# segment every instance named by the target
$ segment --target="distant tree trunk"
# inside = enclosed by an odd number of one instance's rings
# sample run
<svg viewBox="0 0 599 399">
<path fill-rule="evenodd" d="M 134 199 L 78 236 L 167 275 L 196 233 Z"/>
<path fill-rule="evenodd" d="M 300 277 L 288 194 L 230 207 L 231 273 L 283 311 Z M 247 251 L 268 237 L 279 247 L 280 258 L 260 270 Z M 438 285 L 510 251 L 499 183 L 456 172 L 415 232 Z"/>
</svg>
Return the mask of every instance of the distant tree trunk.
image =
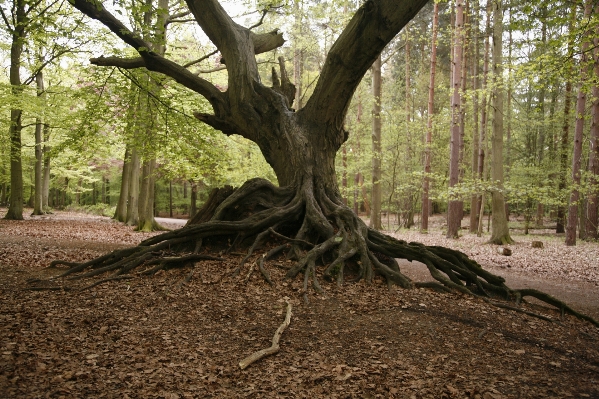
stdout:
<svg viewBox="0 0 599 399">
<path fill-rule="evenodd" d="M 100 191 L 100 203 L 106 203 L 106 180 L 105 176 L 102 176 L 102 183 Z"/>
<path fill-rule="evenodd" d="M 598 230 L 599 216 L 598 207 L 599 197 L 597 188 L 599 171 L 599 85 L 597 81 L 593 86 L 592 93 L 593 102 L 591 110 L 591 121 L 588 170 L 590 175 L 589 182 L 591 189 L 588 197 L 586 209 L 586 238 L 595 240 L 599 238 Z M 594 71 L 595 79 L 599 79 L 599 31 L 594 40 L 594 49 L 593 53 L 594 59 Z M 599 6 L 596 6 L 595 14 L 599 14 Z"/>
<path fill-rule="evenodd" d="M 460 117 L 459 115 L 460 120 L 459 124 L 460 128 L 459 138 L 459 159 L 458 163 L 459 167 L 459 182 L 463 181 L 464 177 L 464 162 L 465 140 L 465 123 L 466 109 L 468 62 L 469 34 L 470 29 L 469 26 L 470 22 L 469 11 L 469 1 L 465 0 L 464 8 L 463 39 L 461 71 L 461 75 L 460 79 L 461 83 Z M 460 213 L 460 225 L 464 215 L 464 204 L 462 199 L 460 198 L 460 203 L 458 208 Z"/>
<path fill-rule="evenodd" d="M 169 180 L 169 217 L 172 218 L 173 218 L 173 193 L 172 180 Z"/>
<path fill-rule="evenodd" d="M 509 29 L 508 58 L 508 64 L 507 85 L 508 89 L 507 94 L 507 110 L 506 114 L 507 118 L 506 141 L 506 158 L 505 162 L 506 168 L 506 174 L 505 179 L 510 180 L 511 164 L 512 129 L 512 61 L 513 36 L 512 33 L 512 17 L 513 13 L 511 8 L 508 10 L 510 19 L 508 23 Z M 509 223 L 510 215 L 510 207 L 507 201 L 505 203 L 505 209 L 506 219 Z"/>
<path fill-rule="evenodd" d="M 44 214 L 42 204 L 43 180 L 43 120 L 40 116 L 36 118 L 35 137 L 35 157 L 36 159 L 34 172 L 34 204 L 33 215 L 39 215 Z M 43 74 L 40 70 L 36 76 L 37 95 L 40 97 L 45 96 Z"/>
<path fill-rule="evenodd" d="M 411 126 L 413 106 L 413 102 L 411 88 L 411 70 L 410 66 L 411 62 L 411 45 L 409 33 L 410 31 L 410 24 L 407 24 L 404 29 L 405 35 L 405 92 L 406 134 L 406 149 L 404 153 L 404 163 L 408 171 L 412 164 L 412 139 Z M 410 192 L 406 192 L 401 199 L 402 221 L 403 227 L 408 228 L 414 225 L 414 217 L 413 194 Z"/>
<path fill-rule="evenodd" d="M 504 112 L 503 101 L 504 92 L 503 87 L 502 43 L 503 25 L 503 4 L 502 0 L 497 0 L 493 2 L 493 70 L 495 83 L 493 93 L 493 122 L 491 176 L 492 181 L 498 185 L 497 189 L 492 191 L 492 234 L 490 240 L 491 243 L 502 245 L 512 243 L 513 241 L 510 236 L 505 210 L 505 202 L 503 194 L 503 183 L 504 179 L 503 166 L 503 116 Z"/>
<path fill-rule="evenodd" d="M 456 14 L 454 35 L 454 39 L 452 85 L 451 110 L 452 114 L 451 131 L 449 185 L 450 188 L 454 187 L 459 183 L 460 133 L 461 88 L 462 62 L 462 55 L 464 39 L 464 0 L 456 0 Z M 461 224 L 461 220 L 463 203 L 455 199 L 450 199 L 448 207 L 447 220 L 448 229 L 447 232 L 447 238 L 457 238 Z"/>
<path fill-rule="evenodd" d="M 488 93 L 487 95 L 490 51 L 490 42 L 489 38 L 490 26 L 490 16 L 491 12 L 490 7 L 490 2 L 488 2 L 486 8 L 485 36 L 484 43 L 483 79 L 481 90 L 482 91 L 481 110 L 481 120 L 479 136 L 479 152 L 477 165 L 478 169 L 478 177 L 481 181 L 486 178 L 485 169 L 485 161 L 487 145 L 486 146 L 487 136 L 488 106 Z M 484 209 L 485 205 L 484 200 L 484 195 L 479 196 L 479 202 L 478 206 L 480 209 L 477 233 L 479 237 L 482 235 L 482 216 L 484 216 Z"/>
<path fill-rule="evenodd" d="M 543 167 L 544 156 L 546 136 L 545 105 L 546 89 L 545 85 L 541 85 L 539 92 L 539 108 L 540 126 L 537 149 L 538 151 L 538 163 L 539 167 Z M 547 13 L 547 5 L 542 5 L 541 32 L 541 45 L 542 50 L 546 50 L 547 40 L 547 25 L 546 21 Z M 544 223 L 543 221 L 544 211 L 544 205 L 540 200 L 537 205 L 536 220 L 536 227 L 542 227 Z M 508 104 L 508 113 L 510 109 Z M 511 36 L 511 29 L 510 34 Z"/>
<path fill-rule="evenodd" d="M 370 221 L 370 227 L 378 230 L 382 230 L 381 217 L 381 204 L 382 200 L 381 177 L 381 159 L 382 155 L 381 144 L 381 78 L 381 56 L 379 55 L 372 66 L 373 82 L 373 98 L 374 96 L 372 115 L 372 147 L 373 151 L 372 160 L 372 191 Z"/>
<path fill-rule="evenodd" d="M 438 3 L 436 0 L 434 3 L 431 48 L 430 73 L 429 85 L 428 102 L 427 129 L 425 144 L 425 163 L 424 170 L 425 174 L 423 184 L 422 210 L 421 223 L 421 231 L 428 232 L 428 223 L 430 210 L 429 207 L 430 200 L 429 199 L 431 164 L 431 153 L 434 107 L 434 95 L 435 81 L 436 65 L 437 45 L 438 23 Z"/>
<path fill-rule="evenodd" d="M 23 220 L 23 186 L 22 163 L 21 153 L 22 109 L 12 108 L 10 114 L 9 128 L 10 148 L 10 205 L 4 218 L 10 220 Z M 17 97 L 22 93 L 20 72 L 21 62 L 25 39 L 25 26 L 27 18 L 25 11 L 26 0 L 15 0 L 15 11 L 16 19 L 14 28 L 12 32 L 12 40 L 10 54 L 9 80 L 12 87 L 12 94 Z"/>
<path fill-rule="evenodd" d="M 295 97 L 295 107 L 297 111 L 302 108 L 302 83 L 303 61 L 303 52 L 300 46 L 298 45 L 299 39 L 302 35 L 302 11 L 300 7 L 301 0 L 295 0 L 294 5 L 295 24 L 294 29 L 294 53 L 293 57 L 294 73 L 294 83 L 296 88 Z"/>
<path fill-rule="evenodd" d="M 140 163 L 140 159 L 137 148 L 133 147 L 131 151 L 131 159 L 129 185 L 128 193 L 127 210 L 126 224 L 132 226 L 138 225 L 139 219 L 138 207 L 139 197 L 139 181 Z"/>
<path fill-rule="evenodd" d="M 191 180 L 191 188 L 190 203 L 191 201 L 190 208 L 190 213 L 189 218 L 192 219 L 195 215 L 197 212 L 197 194 L 198 186 L 196 181 L 195 180 Z"/>
<path fill-rule="evenodd" d="M 51 148 L 49 144 L 50 134 L 50 126 L 46 122 L 43 129 L 43 139 L 44 143 L 43 148 L 43 171 L 42 194 L 42 208 L 45 213 L 49 213 L 50 212 L 48 200 L 49 200 L 50 178 L 50 163 L 51 159 L 50 154 Z"/>
<path fill-rule="evenodd" d="M 127 212 L 127 206 L 128 192 L 130 184 L 131 170 L 131 159 L 130 161 L 131 146 L 127 144 L 125 152 L 122 173 L 121 185 L 119 197 L 116 208 L 115 212 L 114 219 L 120 222 L 126 222 Z"/>
<path fill-rule="evenodd" d="M 576 245 L 576 237 L 580 195 L 579 188 L 581 181 L 581 161 L 583 140 L 584 120 L 586 101 L 586 92 L 583 86 L 587 78 L 587 55 L 590 43 L 590 32 L 585 32 L 582 43 L 580 77 L 581 82 L 579 86 L 576 108 L 576 119 L 573 148 L 572 171 L 572 176 L 573 188 L 571 192 L 568 211 L 568 218 L 565 241 L 566 245 L 571 246 Z M 589 20 L 593 5 L 591 0 L 586 0 L 584 16 L 585 20 Z"/>
<path fill-rule="evenodd" d="M 137 229 L 139 231 L 145 231 L 164 230 L 155 220 L 154 216 L 155 186 L 155 169 L 156 161 L 153 157 L 152 160 L 144 161 L 142 169 L 142 181 L 140 193 L 139 210 L 139 221 Z"/>
<path fill-rule="evenodd" d="M 566 176 L 568 165 L 568 141 L 570 125 L 570 111 L 572 99 L 572 80 L 570 76 L 566 76 L 565 98 L 564 103 L 563 125 L 561 138 L 560 159 L 560 171 L 559 186 L 560 194 L 563 193 L 566 188 Z M 565 231 L 564 223 L 565 219 L 565 207 L 559 204 L 557 212 L 557 218 L 556 233 L 564 233 Z M 573 32 L 576 16 L 576 4 L 572 4 L 568 33 Z M 568 42 L 568 53 L 569 55 L 573 54 L 574 48 L 574 43 L 572 37 Z"/>
<path fill-rule="evenodd" d="M 478 67 L 480 55 L 479 48 L 479 20 L 480 16 L 478 0 L 475 0 L 473 8 L 474 23 L 471 24 L 472 28 L 472 36 L 473 38 L 471 70 L 472 82 L 473 103 L 472 107 L 473 121 L 472 155 L 471 175 L 473 180 L 478 177 L 478 165 L 479 141 L 477 136 L 479 127 L 479 123 L 478 114 L 479 110 L 478 103 L 479 96 L 478 89 L 478 79 L 479 67 Z M 479 204 L 478 195 L 472 194 L 470 204 L 470 232 L 474 234 L 477 230 L 478 222 Z"/>
</svg>

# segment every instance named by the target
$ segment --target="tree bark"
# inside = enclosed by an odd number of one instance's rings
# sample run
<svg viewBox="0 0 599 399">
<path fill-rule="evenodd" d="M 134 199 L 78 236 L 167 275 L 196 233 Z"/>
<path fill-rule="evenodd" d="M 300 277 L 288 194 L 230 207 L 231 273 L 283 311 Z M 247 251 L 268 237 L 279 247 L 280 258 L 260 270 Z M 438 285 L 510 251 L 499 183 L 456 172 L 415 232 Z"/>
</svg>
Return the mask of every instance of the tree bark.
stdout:
<svg viewBox="0 0 599 399">
<path fill-rule="evenodd" d="M 585 108 L 586 106 L 586 92 L 583 86 L 587 78 L 587 55 L 590 43 L 590 32 L 585 32 L 583 39 L 580 73 L 580 80 L 576 108 L 576 118 L 573 148 L 572 169 L 572 179 L 573 187 L 570 194 L 565 242 L 567 246 L 572 246 L 576 245 L 576 237 L 580 195 L 579 188 L 581 181 L 581 164 L 583 137 Z M 590 17 L 593 5 L 591 0 L 586 0 L 584 19 L 586 20 Z"/>
<path fill-rule="evenodd" d="M 479 152 L 477 165 L 478 167 L 478 177 L 481 182 L 486 178 L 485 167 L 485 161 L 487 146 L 487 132 L 488 110 L 488 79 L 490 52 L 490 45 L 489 34 L 491 25 L 490 24 L 490 14 L 491 16 L 490 2 L 488 2 L 486 8 L 485 36 L 484 43 L 483 77 L 481 89 L 482 93 L 481 107 L 481 119 L 479 137 Z M 484 194 L 479 197 L 479 205 L 480 210 L 478 223 L 477 234 L 480 238 L 482 234 L 482 218 L 484 215 L 485 202 L 484 204 Z"/>
<path fill-rule="evenodd" d="M 587 202 L 586 211 L 586 235 L 587 239 L 595 240 L 599 238 L 598 226 L 599 220 L 599 193 L 597 188 L 599 171 L 599 70 L 599 31 L 594 40 L 594 48 L 593 52 L 594 62 L 594 78 L 597 80 L 593 86 L 592 91 L 593 104 L 591 110 L 591 123 L 590 134 L 589 157 L 588 170 L 590 175 L 589 180 L 590 191 Z M 599 14 L 599 5 L 595 10 L 595 14 Z"/>
<path fill-rule="evenodd" d="M 456 17 L 455 19 L 453 61 L 451 109 L 451 119 L 450 163 L 449 178 L 449 185 L 450 189 L 456 186 L 459 181 L 460 137 L 461 84 L 462 68 L 462 55 L 464 40 L 464 0 L 456 0 Z M 463 203 L 457 199 L 450 198 L 448 206 L 447 219 L 448 230 L 447 231 L 447 238 L 457 238 L 461 223 Z"/>
<path fill-rule="evenodd" d="M 428 232 L 429 208 L 429 196 L 430 184 L 431 162 L 431 153 L 432 137 L 434 110 L 434 99 L 435 79 L 436 67 L 437 45 L 438 23 L 439 18 L 438 13 L 438 3 L 436 0 L 434 3 L 432 28 L 431 51 L 429 86 L 428 101 L 427 128 L 425 144 L 425 161 L 424 170 L 425 174 L 423 184 L 422 208 L 421 225 L 421 232 Z"/>
<path fill-rule="evenodd" d="M 473 41 L 472 52 L 472 60 L 471 64 L 472 68 L 471 74 L 472 78 L 472 106 L 473 124 L 471 174 L 473 182 L 478 178 L 478 159 L 480 142 L 477 136 L 479 131 L 479 94 L 478 90 L 479 74 L 479 60 L 480 56 L 479 45 L 479 26 L 480 12 L 478 0 L 474 0 L 473 11 L 474 21 L 471 25 Z M 470 232 L 473 233 L 477 232 L 479 209 L 479 198 L 477 194 L 472 194 L 470 204 Z"/>
<path fill-rule="evenodd" d="M 379 230 L 382 230 L 381 217 L 381 207 L 382 197 L 381 176 L 382 178 L 381 165 L 382 150 L 381 147 L 381 101 L 382 97 L 381 90 L 381 56 L 379 55 L 372 66 L 373 84 L 373 96 L 372 123 L 372 148 L 373 152 L 372 159 L 372 191 L 370 221 L 369 227 Z"/>
<path fill-rule="evenodd" d="M 23 220 L 23 182 L 21 149 L 22 109 L 12 108 L 11 110 L 9 126 L 10 148 L 10 205 L 4 218 L 10 220 Z M 22 92 L 20 71 L 26 31 L 25 30 L 26 23 L 25 4 L 25 0 L 15 0 L 15 13 L 16 19 L 13 29 L 10 56 L 9 80 L 12 87 L 12 94 L 15 96 L 20 96 Z"/>
<path fill-rule="evenodd" d="M 570 111 L 572 100 L 572 77 L 567 75 L 566 80 L 563 120 L 563 125 L 562 129 L 560 155 L 560 170 L 559 183 L 558 187 L 561 195 L 565 191 L 567 186 L 566 179 L 568 164 L 568 147 L 570 123 Z M 565 228 L 564 224 L 565 218 L 565 208 L 563 205 L 559 205 L 557 211 L 557 216 L 556 233 L 565 233 Z M 576 18 L 576 4 L 572 4 L 568 31 L 571 36 Z M 574 45 L 573 38 L 568 39 L 568 55 L 572 55 L 574 50 Z"/>
<path fill-rule="evenodd" d="M 34 204 L 33 215 L 43 215 L 43 209 L 42 205 L 43 177 L 43 121 L 42 117 L 36 117 L 35 136 L 35 157 L 36 159 L 34 171 Z M 45 90 L 44 85 L 43 74 L 40 70 L 36 76 L 37 93 L 38 97 L 45 96 Z"/>
<path fill-rule="evenodd" d="M 128 192 L 130 184 L 131 170 L 131 162 L 130 158 L 131 148 L 130 144 L 127 144 L 126 147 L 124 158 L 122 173 L 121 185 L 119 197 L 115 212 L 114 219 L 120 222 L 126 222 L 127 213 L 127 204 Z"/>
<path fill-rule="evenodd" d="M 129 184 L 128 194 L 127 209 L 126 224 L 132 226 L 137 226 L 139 221 L 138 205 L 139 201 L 139 181 L 140 163 L 140 159 L 137 148 L 133 147 L 131 151 L 131 159 Z"/>
<path fill-rule="evenodd" d="M 50 178 L 50 170 L 51 158 L 50 154 L 51 148 L 49 144 L 50 136 L 50 124 L 44 124 L 43 135 L 43 139 L 44 143 L 43 148 L 43 172 L 42 195 L 42 208 L 45 213 L 50 213 L 49 202 Z"/>
<path fill-rule="evenodd" d="M 503 194 L 503 116 L 504 112 L 503 101 L 504 93 L 502 55 L 503 13 L 503 4 L 502 0 L 497 0 L 493 2 L 493 71 L 494 75 L 493 106 L 493 121 L 491 175 L 492 181 L 496 183 L 498 187 L 492 192 L 492 232 L 490 240 L 491 243 L 503 245 L 514 242 L 510 237 L 507 219 L 505 211 L 505 202 Z"/>
</svg>

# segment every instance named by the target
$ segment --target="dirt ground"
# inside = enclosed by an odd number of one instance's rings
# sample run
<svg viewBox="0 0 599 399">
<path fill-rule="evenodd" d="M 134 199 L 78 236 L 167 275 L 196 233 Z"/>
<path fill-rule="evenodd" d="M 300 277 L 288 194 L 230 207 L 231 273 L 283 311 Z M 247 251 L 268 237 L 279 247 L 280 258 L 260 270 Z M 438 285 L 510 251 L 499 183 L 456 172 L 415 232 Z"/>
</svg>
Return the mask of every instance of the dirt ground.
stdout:
<svg viewBox="0 0 599 399">
<path fill-rule="evenodd" d="M 231 275 L 242 256 L 232 254 L 224 262 L 207 261 L 196 264 L 190 282 L 184 283 L 192 269 L 166 271 L 155 276 L 110 282 L 82 291 L 26 291 L 28 278 L 45 278 L 58 274 L 58 270 L 42 268 L 58 258 L 81 261 L 140 241 L 152 234 L 141 234 L 106 218 L 66 213 L 59 213 L 18 222 L 0 220 L 0 398 L 243 398 L 599 398 L 599 330 L 588 323 L 530 304 L 524 308 L 553 318 L 555 323 L 491 306 L 475 298 L 426 290 L 388 290 L 385 284 L 324 284 L 325 296 L 309 291 L 310 304 L 304 304 L 300 280 L 284 280 L 283 259 L 265 263 L 276 285 L 268 286 L 259 273 L 249 273 L 250 263 L 236 278 Z M 554 280 L 558 297 L 569 289 L 575 294 L 569 298 L 572 305 L 594 313 L 599 306 L 585 291 L 598 285 L 593 276 L 580 272 L 558 277 L 531 266 L 527 269 L 514 257 L 512 267 L 500 267 L 501 258 L 483 257 L 483 265 L 516 277 L 523 283 Z M 281 336 L 281 351 L 240 371 L 239 361 L 255 351 L 270 346 L 274 332 L 284 319 L 286 300 L 293 305 L 291 323 Z M 488 250 L 463 240 L 461 249 L 475 257 Z M 404 270 L 415 278 L 428 278 L 418 265 L 404 265 Z M 585 258 L 599 252 L 594 246 L 580 247 Z M 80 287 L 91 282 L 69 281 L 53 283 Z M 539 253 L 528 261 L 550 262 Z M 559 257 L 549 250 L 549 259 Z M 578 301 L 576 295 L 588 300 Z"/>
</svg>

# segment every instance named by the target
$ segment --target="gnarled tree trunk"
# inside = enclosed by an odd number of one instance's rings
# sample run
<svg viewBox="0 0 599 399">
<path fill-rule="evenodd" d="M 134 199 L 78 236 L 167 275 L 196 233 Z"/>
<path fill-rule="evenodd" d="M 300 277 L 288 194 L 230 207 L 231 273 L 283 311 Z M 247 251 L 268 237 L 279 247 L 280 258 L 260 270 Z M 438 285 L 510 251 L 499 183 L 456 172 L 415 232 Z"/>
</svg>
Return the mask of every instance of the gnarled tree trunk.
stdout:
<svg viewBox="0 0 599 399">
<path fill-rule="evenodd" d="M 73 4 L 88 15 L 98 19 L 139 52 L 141 58 L 131 59 L 103 58 L 92 60 L 95 64 L 128 67 L 143 67 L 164 73 L 207 99 L 213 107 L 213 114 L 196 113 L 196 117 L 226 134 L 239 134 L 255 142 L 275 172 L 279 183 L 279 188 L 264 179 L 252 179 L 236 190 L 226 188 L 215 192 L 209 201 L 184 228 L 150 238 L 136 247 L 119 250 L 85 263 L 74 265 L 63 276 L 84 272 L 79 277 L 91 276 L 112 270 L 122 275 L 146 263 L 154 266 L 144 272 L 149 275 L 161 269 L 212 257 L 199 253 L 204 241 L 216 241 L 230 249 L 247 244 L 249 248 L 239 267 L 243 265 L 266 240 L 273 236 L 286 243 L 259 257 L 264 260 L 284 251 L 296 262 L 288 272 L 288 278 L 304 273 L 304 293 L 310 280 L 316 291 L 322 290 L 316 279 L 321 276 L 343 282 L 345 273 L 350 273 L 358 280 L 372 281 L 376 273 L 388 281 L 406 288 L 432 285 L 414 283 L 400 271 L 396 258 L 422 261 L 437 281 L 435 287 L 484 296 L 495 294 L 518 299 L 527 295 L 538 297 L 560 307 L 562 303 L 534 290 L 514 291 L 505 286 L 504 279 L 487 272 L 461 252 L 397 240 L 370 228 L 344 204 L 338 188 L 335 171 L 335 155 L 347 138 L 343 124 L 350 100 L 361 79 L 385 46 L 427 1 L 420 0 L 398 2 L 394 0 L 368 0 L 356 13 L 329 52 L 314 92 L 301 110 L 294 112 L 292 106 L 295 90 L 288 78 L 283 60 L 279 64 L 279 74 L 273 67 L 271 87 L 263 86 L 258 73 L 255 54 L 275 48 L 283 44 L 277 32 L 258 35 L 232 21 L 216 0 L 188 0 L 187 4 L 201 28 L 221 52 L 226 62 L 229 79 L 227 91 L 222 92 L 210 83 L 154 52 L 148 51 L 149 45 L 128 29 L 99 5 L 85 0 L 73 0 Z M 160 256 L 166 250 L 180 252 L 180 257 Z"/>
</svg>

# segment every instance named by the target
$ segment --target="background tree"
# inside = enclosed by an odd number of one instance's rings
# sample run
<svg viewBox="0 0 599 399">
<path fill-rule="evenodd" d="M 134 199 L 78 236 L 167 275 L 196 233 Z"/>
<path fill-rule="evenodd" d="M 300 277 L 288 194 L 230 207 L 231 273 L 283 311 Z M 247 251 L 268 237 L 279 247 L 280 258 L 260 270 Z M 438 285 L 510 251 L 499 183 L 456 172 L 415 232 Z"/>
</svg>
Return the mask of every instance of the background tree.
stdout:
<svg viewBox="0 0 599 399">
<path fill-rule="evenodd" d="M 496 244 L 510 244 L 512 240 L 509 234 L 503 190 L 503 119 L 504 112 L 503 101 L 504 92 L 503 73 L 503 6 L 501 0 L 497 0 L 493 2 L 493 74 L 494 78 L 493 97 L 493 123 L 492 146 L 492 156 L 491 177 L 494 183 L 498 186 L 492 193 L 492 235 L 489 241 Z"/>
</svg>

